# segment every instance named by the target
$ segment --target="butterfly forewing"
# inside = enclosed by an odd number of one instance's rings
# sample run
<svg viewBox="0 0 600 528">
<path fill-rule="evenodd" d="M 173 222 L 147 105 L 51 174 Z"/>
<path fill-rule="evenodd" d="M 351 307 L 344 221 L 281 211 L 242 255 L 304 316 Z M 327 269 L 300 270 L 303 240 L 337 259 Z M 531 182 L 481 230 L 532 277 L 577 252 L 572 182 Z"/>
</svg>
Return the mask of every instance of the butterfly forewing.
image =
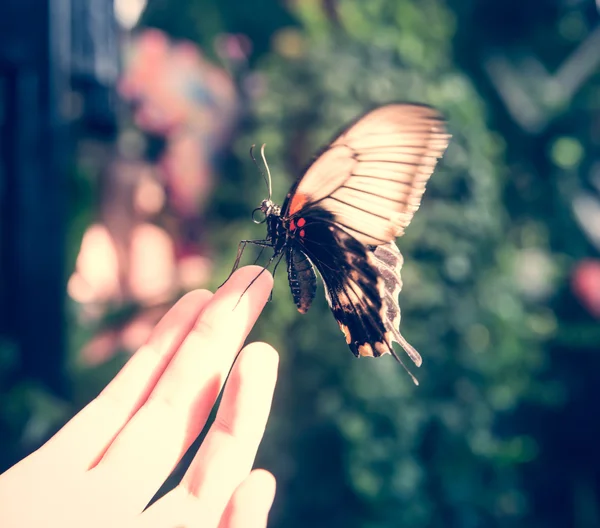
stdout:
<svg viewBox="0 0 600 528">
<path fill-rule="evenodd" d="M 363 244 L 376 245 L 386 243 L 401 235 L 418 208 L 427 182 L 438 160 L 444 153 L 450 136 L 446 133 L 444 121 L 435 109 L 427 106 L 404 104 L 394 104 L 382 107 L 365 115 L 341 134 L 309 168 L 290 194 L 283 208 L 284 216 L 304 215 L 304 211 L 316 205 L 332 213 L 336 221 L 350 232 Z"/>
</svg>

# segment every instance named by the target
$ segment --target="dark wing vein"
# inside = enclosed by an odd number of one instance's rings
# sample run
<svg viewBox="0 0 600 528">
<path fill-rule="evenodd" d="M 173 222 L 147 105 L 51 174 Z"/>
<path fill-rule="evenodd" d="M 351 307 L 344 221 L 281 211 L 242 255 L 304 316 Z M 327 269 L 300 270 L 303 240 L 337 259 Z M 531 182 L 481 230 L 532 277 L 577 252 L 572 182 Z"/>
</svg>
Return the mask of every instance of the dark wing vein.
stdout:
<svg viewBox="0 0 600 528">
<path fill-rule="evenodd" d="M 344 188 L 356 191 L 367 195 L 374 196 L 380 199 L 390 201 L 394 203 L 402 202 L 404 200 L 398 200 L 385 196 L 381 195 L 380 193 L 376 193 L 364 190 L 359 188 L 353 187 L 346 185 L 344 185 L 340 188 Z"/>
<path fill-rule="evenodd" d="M 360 211 L 379 218 L 386 220 L 389 219 L 385 216 L 379 215 L 367 209 L 364 209 L 357 206 L 344 201 L 332 195 L 330 195 L 326 197 L 326 199 L 330 199 L 338 202 L 348 206 L 348 207 L 356 209 Z"/>
</svg>

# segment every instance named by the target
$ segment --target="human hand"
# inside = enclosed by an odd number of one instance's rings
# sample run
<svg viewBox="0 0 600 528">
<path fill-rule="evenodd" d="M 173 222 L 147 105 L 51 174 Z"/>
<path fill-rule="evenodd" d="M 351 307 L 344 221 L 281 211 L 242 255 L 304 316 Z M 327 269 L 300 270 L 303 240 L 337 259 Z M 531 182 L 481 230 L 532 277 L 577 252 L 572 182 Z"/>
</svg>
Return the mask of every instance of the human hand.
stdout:
<svg viewBox="0 0 600 528">
<path fill-rule="evenodd" d="M 65 528 L 85 527 L 188 528 L 199 527 L 238 528 L 265 527 L 275 491 L 275 480 L 269 472 L 251 469 L 267 420 L 277 374 L 278 355 L 273 349 L 264 343 L 252 343 L 242 350 L 228 380 L 216 419 L 180 484 L 145 511 L 145 507 L 203 428 L 236 355 L 265 304 L 272 286 L 272 277 L 265 271 L 234 308 L 242 293 L 261 268 L 250 266 L 239 270 L 214 295 L 204 289 L 186 294 L 158 323 L 146 345 L 140 348 L 103 392 L 79 413 L 41 448 L 0 476 L 0 525 L 4 528 L 56 527 Z"/>
</svg>

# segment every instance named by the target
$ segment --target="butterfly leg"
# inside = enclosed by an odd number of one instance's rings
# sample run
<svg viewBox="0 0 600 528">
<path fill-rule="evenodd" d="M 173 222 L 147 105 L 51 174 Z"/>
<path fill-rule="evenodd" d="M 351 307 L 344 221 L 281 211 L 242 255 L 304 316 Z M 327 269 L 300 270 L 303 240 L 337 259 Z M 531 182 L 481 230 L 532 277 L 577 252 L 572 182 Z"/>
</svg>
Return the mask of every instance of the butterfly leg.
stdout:
<svg viewBox="0 0 600 528">
<path fill-rule="evenodd" d="M 275 277 L 275 276 L 277 268 L 282 260 L 283 256 L 283 252 L 281 256 L 279 259 L 276 263 L 272 273 L 274 279 Z M 268 302 L 270 302 L 272 301 L 273 291 L 274 290 L 272 290 L 269 296 Z"/>
<path fill-rule="evenodd" d="M 260 250 L 253 264 L 253 265 L 257 265 L 257 264 L 261 257 L 266 247 L 267 246 L 262 246 Z"/>
<path fill-rule="evenodd" d="M 283 258 L 284 254 L 285 253 L 281 252 L 279 253 L 275 253 L 269 260 L 265 266 L 250 283 L 245 289 L 240 296 L 234 308 L 235 309 L 245 294 L 254 283 L 268 268 L 274 260 L 278 257 L 279 258 L 275 266 L 275 270 Z M 269 297 L 269 302 L 272 298 L 272 291 Z"/>
<path fill-rule="evenodd" d="M 268 240 L 243 240 L 239 242 L 237 254 L 235 259 L 234 264 L 230 273 L 226 279 L 219 287 L 219 288 L 224 285 L 238 268 L 244 251 L 247 245 L 249 244 L 258 246 L 262 248 L 261 253 L 266 248 L 273 247 L 273 243 Z"/>
</svg>

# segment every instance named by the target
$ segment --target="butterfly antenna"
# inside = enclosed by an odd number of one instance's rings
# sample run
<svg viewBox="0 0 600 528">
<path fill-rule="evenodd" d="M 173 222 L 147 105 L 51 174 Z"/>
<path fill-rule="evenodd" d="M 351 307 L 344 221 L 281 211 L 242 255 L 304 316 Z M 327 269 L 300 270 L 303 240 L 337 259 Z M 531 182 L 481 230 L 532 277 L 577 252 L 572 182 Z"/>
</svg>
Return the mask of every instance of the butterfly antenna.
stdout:
<svg viewBox="0 0 600 528">
<path fill-rule="evenodd" d="M 266 144 L 261 145 L 261 156 L 265 167 L 267 172 L 268 178 L 269 200 L 271 200 L 272 194 L 272 180 L 269 167 L 265 156 L 265 150 Z"/>
<path fill-rule="evenodd" d="M 269 191 L 269 198 L 270 200 L 271 196 L 270 173 L 269 175 L 269 179 L 267 179 L 267 177 L 261 168 L 260 168 L 258 163 L 254 155 L 254 152 L 255 144 L 253 144 L 250 149 L 250 156 L 261 175 L 262 175 L 265 182 Z M 262 152 L 262 147 L 261 149 L 261 154 Z M 264 149 L 264 145 L 263 143 L 263 147 Z M 268 171 L 268 166 L 267 169 Z"/>
</svg>

